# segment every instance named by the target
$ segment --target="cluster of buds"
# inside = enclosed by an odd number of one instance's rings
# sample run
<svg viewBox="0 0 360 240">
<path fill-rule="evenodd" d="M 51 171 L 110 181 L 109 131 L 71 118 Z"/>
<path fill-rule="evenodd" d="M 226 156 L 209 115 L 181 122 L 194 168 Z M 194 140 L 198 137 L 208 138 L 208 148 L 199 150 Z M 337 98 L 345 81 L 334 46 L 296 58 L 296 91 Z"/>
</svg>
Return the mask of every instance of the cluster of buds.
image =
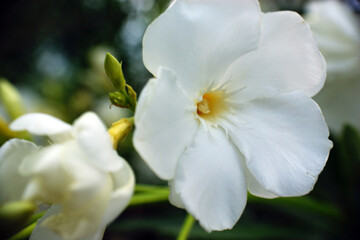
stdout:
<svg viewBox="0 0 360 240">
<path fill-rule="evenodd" d="M 122 69 L 122 63 L 119 63 L 116 58 L 109 53 L 107 53 L 105 60 L 105 65 L 104 63 L 106 73 L 112 82 L 114 87 L 117 91 L 109 93 L 110 100 L 113 105 L 123 108 L 127 108 L 134 111 L 137 103 L 136 98 L 137 98 L 136 93 L 130 85 L 126 84 Z"/>
</svg>

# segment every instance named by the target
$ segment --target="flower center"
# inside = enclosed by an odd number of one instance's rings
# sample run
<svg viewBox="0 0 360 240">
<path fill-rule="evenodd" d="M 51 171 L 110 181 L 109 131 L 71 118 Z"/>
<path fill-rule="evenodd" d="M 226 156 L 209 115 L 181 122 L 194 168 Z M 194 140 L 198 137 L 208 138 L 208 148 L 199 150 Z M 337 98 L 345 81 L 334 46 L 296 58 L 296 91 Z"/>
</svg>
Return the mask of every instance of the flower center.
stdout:
<svg viewBox="0 0 360 240">
<path fill-rule="evenodd" d="M 213 92 L 208 92 L 204 94 L 201 101 L 197 102 L 197 115 L 207 120 L 213 120 L 221 115 L 227 108 L 227 106 L 224 95 L 224 91 L 215 91 Z"/>
<path fill-rule="evenodd" d="M 197 104 L 197 113 L 201 115 L 205 114 L 209 114 L 211 112 L 210 109 L 209 103 L 207 99 L 203 97 L 203 100 Z"/>
</svg>

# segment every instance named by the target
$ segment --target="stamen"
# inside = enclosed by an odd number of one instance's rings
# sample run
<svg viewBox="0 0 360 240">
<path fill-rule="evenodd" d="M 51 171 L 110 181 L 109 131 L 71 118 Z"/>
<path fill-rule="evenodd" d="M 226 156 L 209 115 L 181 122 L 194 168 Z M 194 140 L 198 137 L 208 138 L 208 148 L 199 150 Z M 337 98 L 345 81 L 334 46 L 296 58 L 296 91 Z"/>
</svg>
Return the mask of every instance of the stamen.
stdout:
<svg viewBox="0 0 360 240">
<path fill-rule="evenodd" d="M 226 102 L 225 99 L 224 91 L 220 90 L 222 91 L 216 91 L 208 92 L 204 94 L 201 101 L 196 103 L 197 111 L 198 116 L 209 121 L 214 121 L 218 118 L 222 116 L 223 112 L 227 110 L 228 107 Z"/>
<path fill-rule="evenodd" d="M 203 100 L 197 104 L 197 113 L 200 114 L 209 114 L 210 112 L 210 108 L 209 103 L 207 99 L 203 98 Z"/>
</svg>

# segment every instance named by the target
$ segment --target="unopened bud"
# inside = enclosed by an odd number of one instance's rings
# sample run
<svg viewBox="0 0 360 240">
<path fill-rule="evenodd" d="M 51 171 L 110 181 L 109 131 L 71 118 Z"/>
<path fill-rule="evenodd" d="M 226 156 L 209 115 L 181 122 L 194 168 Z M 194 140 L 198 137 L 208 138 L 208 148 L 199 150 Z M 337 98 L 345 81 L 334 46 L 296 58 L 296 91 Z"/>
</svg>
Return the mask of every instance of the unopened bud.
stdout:
<svg viewBox="0 0 360 240">
<path fill-rule="evenodd" d="M 121 140 L 125 140 L 125 139 L 131 131 L 133 123 L 133 119 L 131 118 L 124 118 L 112 124 L 111 128 L 108 131 L 109 135 L 110 134 L 113 144 L 114 149 L 116 149 L 119 141 Z"/>
<path fill-rule="evenodd" d="M 126 81 L 125 80 L 122 69 L 122 64 L 118 62 L 116 58 L 109 53 L 107 53 L 106 56 L 104 64 L 105 70 L 107 75 L 110 79 L 112 82 L 114 87 L 121 92 L 124 92 L 125 90 Z"/>
<path fill-rule="evenodd" d="M 127 96 L 119 92 L 110 92 L 109 95 L 110 100 L 112 104 L 118 107 L 127 108 L 131 107 L 130 106 Z"/>
<path fill-rule="evenodd" d="M 4 79 L 0 79 L 0 99 L 9 116 L 11 119 L 15 119 L 24 114 L 25 110 L 19 93 L 17 90 L 11 83 Z"/>
<path fill-rule="evenodd" d="M 129 98 L 129 100 L 131 107 L 132 110 L 135 110 L 137 102 L 137 95 L 136 93 L 131 86 L 127 84 L 126 87 L 127 85 L 127 91 Z"/>
</svg>

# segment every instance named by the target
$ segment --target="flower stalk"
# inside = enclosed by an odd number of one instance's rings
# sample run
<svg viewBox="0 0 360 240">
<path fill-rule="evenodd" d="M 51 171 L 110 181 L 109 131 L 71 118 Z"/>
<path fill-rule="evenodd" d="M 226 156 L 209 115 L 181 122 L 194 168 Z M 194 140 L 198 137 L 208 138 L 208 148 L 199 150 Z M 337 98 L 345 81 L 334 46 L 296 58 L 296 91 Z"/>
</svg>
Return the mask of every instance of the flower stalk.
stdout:
<svg viewBox="0 0 360 240">
<path fill-rule="evenodd" d="M 10 238 L 9 239 L 9 240 L 13 240 L 26 239 L 30 236 L 34 229 L 36 225 L 36 222 L 34 222 Z"/>
<path fill-rule="evenodd" d="M 161 202 L 166 201 L 168 200 L 169 192 L 170 191 L 157 191 L 159 192 L 147 193 L 143 193 L 135 194 L 131 200 L 129 204 L 129 206 L 132 206 L 146 204 Z"/>
<path fill-rule="evenodd" d="M 184 240 L 188 239 L 188 237 L 190 233 L 192 228 L 195 221 L 195 220 L 189 213 L 186 218 L 179 234 L 177 238 L 177 240 Z"/>
</svg>

